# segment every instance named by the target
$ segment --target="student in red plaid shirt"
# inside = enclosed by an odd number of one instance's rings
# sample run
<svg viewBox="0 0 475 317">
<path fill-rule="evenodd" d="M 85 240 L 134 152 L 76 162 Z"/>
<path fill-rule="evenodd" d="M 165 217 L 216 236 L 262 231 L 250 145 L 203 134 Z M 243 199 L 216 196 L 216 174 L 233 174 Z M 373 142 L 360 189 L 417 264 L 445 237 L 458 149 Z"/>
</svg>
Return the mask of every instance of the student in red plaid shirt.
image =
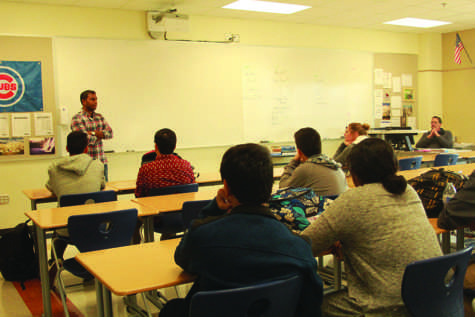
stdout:
<svg viewBox="0 0 475 317">
<path fill-rule="evenodd" d="M 96 92 L 92 90 L 85 90 L 80 95 L 81 103 L 83 107 L 81 112 L 77 113 L 72 119 L 71 126 L 71 131 L 82 131 L 88 134 L 88 154 L 94 159 L 100 160 L 104 165 L 104 172 L 105 180 L 108 181 L 108 170 L 107 159 L 104 154 L 103 144 L 102 139 L 111 139 L 113 136 L 113 132 L 110 126 L 102 115 L 95 112 L 97 105 L 97 99 Z"/>
</svg>

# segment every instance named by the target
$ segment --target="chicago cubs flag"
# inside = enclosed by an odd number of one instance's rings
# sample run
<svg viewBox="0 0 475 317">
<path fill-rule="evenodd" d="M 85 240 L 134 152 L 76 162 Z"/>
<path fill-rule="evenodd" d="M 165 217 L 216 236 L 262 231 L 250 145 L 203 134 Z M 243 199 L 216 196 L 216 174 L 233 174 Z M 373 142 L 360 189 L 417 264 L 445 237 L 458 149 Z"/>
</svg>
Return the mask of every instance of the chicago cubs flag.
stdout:
<svg viewBox="0 0 475 317">
<path fill-rule="evenodd" d="M 0 61 L 0 112 L 26 112 L 43 111 L 42 81 L 41 72 L 41 62 L 11 61 Z"/>
</svg>

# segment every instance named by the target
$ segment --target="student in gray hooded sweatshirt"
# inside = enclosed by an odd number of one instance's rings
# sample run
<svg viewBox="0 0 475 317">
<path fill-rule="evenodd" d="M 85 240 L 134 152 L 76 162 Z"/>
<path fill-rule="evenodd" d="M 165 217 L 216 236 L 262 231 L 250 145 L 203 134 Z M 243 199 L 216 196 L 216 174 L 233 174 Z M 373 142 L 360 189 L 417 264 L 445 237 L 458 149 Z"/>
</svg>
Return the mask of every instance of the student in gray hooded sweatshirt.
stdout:
<svg viewBox="0 0 475 317">
<path fill-rule="evenodd" d="M 45 186 L 60 199 L 61 195 L 83 193 L 100 191 L 105 187 L 104 166 L 99 160 L 94 160 L 87 154 L 88 140 L 87 134 L 81 131 L 73 131 L 67 137 L 67 150 L 70 156 L 59 159 L 51 164 L 48 170 L 49 178 Z M 63 259 L 63 254 L 68 244 L 63 240 L 53 239 L 53 243 L 59 259 Z M 58 235 L 68 237 L 69 235 L 67 229 L 59 229 L 54 232 L 53 237 Z M 54 283 L 54 277 L 56 274 L 56 266 L 51 263 L 50 272 L 50 283 Z"/>
<path fill-rule="evenodd" d="M 280 180 L 279 188 L 290 187 L 294 188 L 301 187 L 312 188 L 317 195 L 338 195 L 347 189 L 346 178 L 341 168 L 341 164 L 321 153 L 321 139 L 319 133 L 313 128 L 308 127 L 298 130 L 294 135 L 297 150 L 297 154 L 285 168 Z"/>
</svg>

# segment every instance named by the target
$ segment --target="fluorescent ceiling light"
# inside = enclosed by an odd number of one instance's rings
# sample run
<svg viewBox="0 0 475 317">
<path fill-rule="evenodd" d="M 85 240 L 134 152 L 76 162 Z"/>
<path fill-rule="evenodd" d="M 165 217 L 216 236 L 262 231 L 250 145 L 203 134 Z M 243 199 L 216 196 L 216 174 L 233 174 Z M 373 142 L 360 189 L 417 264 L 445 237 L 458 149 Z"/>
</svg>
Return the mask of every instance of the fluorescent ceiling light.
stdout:
<svg viewBox="0 0 475 317">
<path fill-rule="evenodd" d="M 272 2 L 267 1 L 249 0 L 238 0 L 221 8 L 231 9 L 251 11 L 263 12 L 285 14 L 290 14 L 310 8 L 310 6 L 291 4 Z"/>
<path fill-rule="evenodd" d="M 405 26 L 414 27 L 424 28 L 428 28 L 449 24 L 451 24 L 451 22 L 438 21 L 434 20 L 430 20 L 415 18 L 405 18 L 401 19 L 385 22 L 382 24 L 388 24 Z"/>
</svg>

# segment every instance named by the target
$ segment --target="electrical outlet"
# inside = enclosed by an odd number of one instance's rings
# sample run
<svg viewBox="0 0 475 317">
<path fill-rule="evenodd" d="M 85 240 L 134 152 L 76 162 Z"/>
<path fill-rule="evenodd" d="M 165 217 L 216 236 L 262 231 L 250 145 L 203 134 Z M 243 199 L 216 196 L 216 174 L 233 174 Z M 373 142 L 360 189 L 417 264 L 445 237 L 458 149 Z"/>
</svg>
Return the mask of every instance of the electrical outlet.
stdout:
<svg viewBox="0 0 475 317">
<path fill-rule="evenodd" d="M 4 204 L 8 204 L 9 202 L 9 195 L 7 194 L 0 194 L 0 205 Z"/>
</svg>

